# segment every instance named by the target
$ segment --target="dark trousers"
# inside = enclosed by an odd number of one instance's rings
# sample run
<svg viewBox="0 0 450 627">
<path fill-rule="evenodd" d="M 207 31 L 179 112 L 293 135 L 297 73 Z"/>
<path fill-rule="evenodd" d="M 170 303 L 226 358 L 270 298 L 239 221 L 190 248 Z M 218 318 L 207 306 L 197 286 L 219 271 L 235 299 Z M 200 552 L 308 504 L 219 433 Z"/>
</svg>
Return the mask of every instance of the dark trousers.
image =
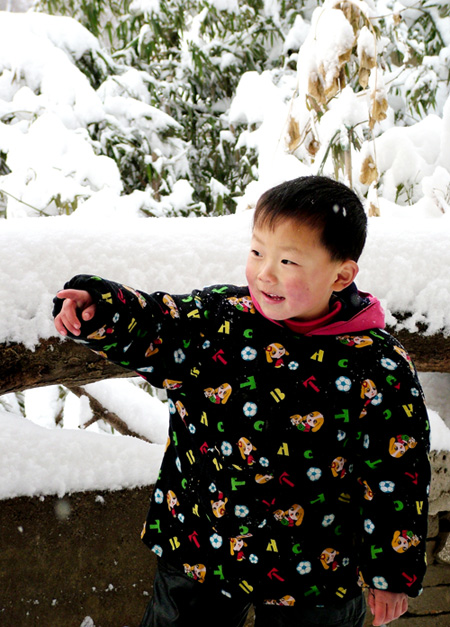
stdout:
<svg viewBox="0 0 450 627">
<path fill-rule="evenodd" d="M 215 627 L 243 627 L 252 604 L 244 601 L 237 603 L 220 593 L 189 578 L 182 572 L 159 560 L 154 586 L 153 597 L 147 608 L 140 627 L 191 627 L 196 624 L 211 625 Z M 256 604 L 255 609 L 255 627 L 363 627 L 366 609 L 365 600 L 362 594 L 356 598 L 338 605 L 299 607 L 288 607 Z"/>
</svg>

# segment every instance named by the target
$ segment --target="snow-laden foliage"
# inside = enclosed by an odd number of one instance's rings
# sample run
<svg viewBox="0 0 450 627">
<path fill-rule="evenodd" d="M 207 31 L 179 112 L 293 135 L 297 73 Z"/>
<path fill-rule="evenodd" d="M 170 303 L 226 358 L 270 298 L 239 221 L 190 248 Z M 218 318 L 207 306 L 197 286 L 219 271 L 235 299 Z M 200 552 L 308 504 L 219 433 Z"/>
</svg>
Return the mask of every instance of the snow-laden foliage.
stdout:
<svg viewBox="0 0 450 627">
<path fill-rule="evenodd" d="M 448 211 L 450 191 L 449 106 L 450 8 L 443 0 L 292 1 L 270 0 L 94 0 L 38 0 L 20 29 L 12 21 L 16 16 L 3 14 L 0 23 L 0 188 L 8 215 L 29 214 L 41 212 L 45 214 L 70 213 L 101 190 L 110 189 L 115 196 L 133 196 L 133 204 L 145 215 L 182 215 L 233 212 L 236 207 L 252 206 L 261 190 L 280 181 L 274 173 L 283 170 L 285 178 L 305 173 L 323 173 L 346 181 L 368 200 L 371 213 L 378 214 L 381 198 L 400 205 L 411 205 L 425 200 L 439 211 Z M 39 143 L 49 137 L 49 129 L 58 128 L 52 162 L 39 160 Z M 17 163 L 17 142 L 29 146 L 30 162 Z M 96 160 L 98 176 L 92 181 L 82 164 Z"/>
</svg>

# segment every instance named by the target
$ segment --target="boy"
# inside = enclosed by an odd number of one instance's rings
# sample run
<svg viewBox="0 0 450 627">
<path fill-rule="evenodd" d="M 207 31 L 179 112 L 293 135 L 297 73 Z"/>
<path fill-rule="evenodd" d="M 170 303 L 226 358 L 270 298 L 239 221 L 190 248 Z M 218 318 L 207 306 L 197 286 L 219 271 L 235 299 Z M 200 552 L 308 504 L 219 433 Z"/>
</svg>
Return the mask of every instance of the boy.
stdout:
<svg viewBox="0 0 450 627">
<path fill-rule="evenodd" d="M 360 588 L 366 587 L 374 626 L 388 623 L 407 611 L 407 596 L 418 596 L 424 574 L 429 479 L 427 414 L 414 368 L 404 349 L 385 331 L 382 309 L 375 298 L 357 291 L 354 282 L 366 235 L 367 220 L 361 202 L 346 186 L 323 177 L 310 176 L 292 180 L 267 191 L 258 201 L 246 273 L 249 287 L 217 285 L 185 295 L 145 294 L 97 277 L 77 276 L 55 298 L 56 328 L 113 361 L 138 372 L 155 386 L 167 388 L 171 418 L 168 443 L 142 539 L 160 557 L 153 597 L 142 623 L 144 627 L 187 626 L 199 621 L 226 627 L 243 626 L 250 604 L 254 604 L 257 627 L 331 625 L 362 627 L 366 605 Z"/>
</svg>

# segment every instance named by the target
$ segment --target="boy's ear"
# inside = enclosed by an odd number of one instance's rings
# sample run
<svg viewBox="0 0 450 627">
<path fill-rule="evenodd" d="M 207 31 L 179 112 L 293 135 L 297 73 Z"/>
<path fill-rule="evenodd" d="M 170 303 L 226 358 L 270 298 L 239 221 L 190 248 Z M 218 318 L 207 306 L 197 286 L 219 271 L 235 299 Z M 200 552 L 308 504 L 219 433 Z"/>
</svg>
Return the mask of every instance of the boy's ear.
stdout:
<svg viewBox="0 0 450 627">
<path fill-rule="evenodd" d="M 338 274 L 333 287 L 334 291 L 340 291 L 344 289 L 350 285 L 354 280 L 359 272 L 359 268 L 357 263 L 353 260 L 349 259 L 342 263 L 341 267 L 339 269 Z"/>
</svg>

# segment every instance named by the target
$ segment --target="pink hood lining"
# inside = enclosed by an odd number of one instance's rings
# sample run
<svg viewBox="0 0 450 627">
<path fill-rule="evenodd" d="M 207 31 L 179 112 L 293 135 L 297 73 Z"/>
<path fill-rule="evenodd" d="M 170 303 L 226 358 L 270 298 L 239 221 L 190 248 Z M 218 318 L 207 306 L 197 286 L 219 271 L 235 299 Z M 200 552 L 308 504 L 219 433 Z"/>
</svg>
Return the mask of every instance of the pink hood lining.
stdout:
<svg viewBox="0 0 450 627">
<path fill-rule="evenodd" d="M 380 302 L 377 298 L 368 293 L 357 291 L 361 297 L 369 299 L 369 304 L 362 309 L 348 320 L 340 320 L 333 322 L 325 326 L 316 329 L 305 335 L 336 335 L 344 333 L 354 333 L 377 328 L 382 330 L 385 326 L 385 314 Z"/>
<path fill-rule="evenodd" d="M 382 330 L 385 326 L 385 318 L 384 311 L 378 299 L 369 293 L 358 291 L 359 296 L 363 299 L 368 299 L 369 303 L 348 320 L 342 320 L 332 321 L 303 334 L 306 336 L 327 335 L 336 335 L 346 333 L 354 333 L 377 328 Z M 249 289 L 254 306 L 261 315 L 278 326 L 284 327 L 285 325 L 280 322 L 267 317 L 262 311 L 259 305 Z M 326 319 L 332 314 L 337 315 L 341 307 L 324 317 Z M 294 333 L 296 329 L 291 329 Z"/>
</svg>

